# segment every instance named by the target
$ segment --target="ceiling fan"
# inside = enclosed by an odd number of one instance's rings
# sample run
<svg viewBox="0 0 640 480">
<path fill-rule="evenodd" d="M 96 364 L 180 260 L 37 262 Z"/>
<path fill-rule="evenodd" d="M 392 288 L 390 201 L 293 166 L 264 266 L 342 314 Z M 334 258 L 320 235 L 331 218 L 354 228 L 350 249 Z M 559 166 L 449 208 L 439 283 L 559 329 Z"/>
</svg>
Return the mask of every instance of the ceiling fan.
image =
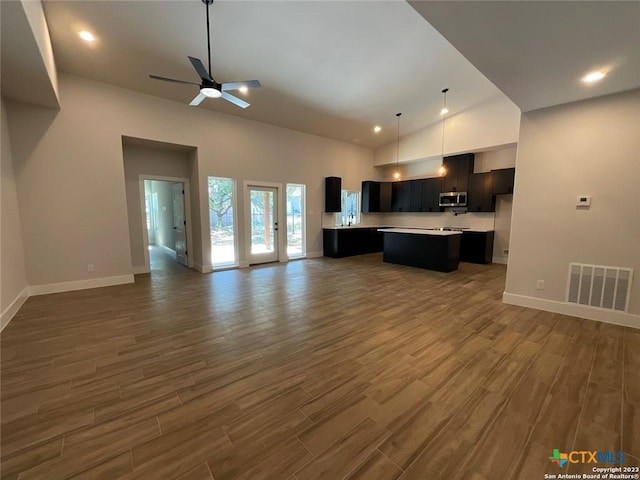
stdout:
<svg viewBox="0 0 640 480">
<path fill-rule="evenodd" d="M 188 104 L 195 107 L 207 98 L 222 98 L 242 108 L 247 108 L 250 104 L 243 100 L 228 93 L 228 91 L 249 88 L 257 88 L 262 86 L 258 80 L 251 80 L 247 81 L 219 83 L 215 81 L 211 74 L 211 41 L 209 21 L 209 8 L 214 0 L 201 0 L 206 6 L 207 35 L 208 57 L 208 63 L 209 69 L 207 70 L 200 59 L 194 57 L 188 56 L 188 58 L 201 79 L 201 83 L 174 79 L 153 75 L 148 75 L 152 79 L 166 81 L 183 84 L 197 85 L 200 89 L 199 94 Z"/>
</svg>

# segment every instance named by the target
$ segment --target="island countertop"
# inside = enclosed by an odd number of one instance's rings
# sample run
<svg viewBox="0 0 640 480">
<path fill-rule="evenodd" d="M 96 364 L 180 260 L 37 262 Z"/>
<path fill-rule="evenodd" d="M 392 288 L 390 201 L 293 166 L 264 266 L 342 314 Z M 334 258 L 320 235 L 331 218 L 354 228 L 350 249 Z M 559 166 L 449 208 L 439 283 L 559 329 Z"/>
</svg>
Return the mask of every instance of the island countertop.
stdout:
<svg viewBox="0 0 640 480">
<path fill-rule="evenodd" d="M 382 228 L 377 230 L 383 233 L 400 233 L 411 234 L 426 235 L 441 236 L 460 235 L 463 233 L 460 231 L 434 230 L 423 229 L 401 228 Z"/>
</svg>

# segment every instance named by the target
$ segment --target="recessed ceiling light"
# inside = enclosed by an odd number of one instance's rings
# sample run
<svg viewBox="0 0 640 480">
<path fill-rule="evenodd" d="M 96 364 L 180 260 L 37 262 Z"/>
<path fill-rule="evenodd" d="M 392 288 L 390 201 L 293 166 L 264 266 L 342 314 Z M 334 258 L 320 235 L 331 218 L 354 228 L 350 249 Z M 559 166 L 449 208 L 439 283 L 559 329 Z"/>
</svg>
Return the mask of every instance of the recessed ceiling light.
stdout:
<svg viewBox="0 0 640 480">
<path fill-rule="evenodd" d="M 90 32 L 85 30 L 79 32 L 79 36 L 84 40 L 88 42 L 93 42 L 95 39 L 94 35 Z"/>
<path fill-rule="evenodd" d="M 243 85 L 238 88 L 239 92 L 240 92 L 244 94 L 246 94 L 248 91 L 248 87 Z"/>
<path fill-rule="evenodd" d="M 450 112 L 449 111 L 447 108 L 443 108 L 440 113 L 442 115 L 444 115 Z"/>
<path fill-rule="evenodd" d="M 381 132 L 382 129 L 383 128 L 377 125 L 373 128 L 373 130 L 376 134 L 377 133 Z"/>
<path fill-rule="evenodd" d="M 602 79 L 606 76 L 606 73 L 605 73 L 601 71 L 595 71 L 589 73 L 582 78 L 582 81 L 586 83 L 591 83 L 596 82 Z"/>
</svg>

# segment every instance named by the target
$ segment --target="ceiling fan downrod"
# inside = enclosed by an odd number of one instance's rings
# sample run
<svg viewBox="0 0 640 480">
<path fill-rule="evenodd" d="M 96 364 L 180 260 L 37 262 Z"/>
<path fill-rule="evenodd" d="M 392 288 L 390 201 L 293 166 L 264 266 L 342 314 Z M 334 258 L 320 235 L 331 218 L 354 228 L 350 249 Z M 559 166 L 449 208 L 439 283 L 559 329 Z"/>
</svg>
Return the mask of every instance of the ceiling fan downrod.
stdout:
<svg viewBox="0 0 640 480">
<path fill-rule="evenodd" d="M 213 78 L 211 74 L 212 69 L 211 68 L 211 51 L 210 30 L 209 11 L 209 7 L 213 4 L 214 0 L 201 0 L 205 4 L 206 12 L 207 38 L 208 54 L 208 72 L 210 77 Z"/>
</svg>

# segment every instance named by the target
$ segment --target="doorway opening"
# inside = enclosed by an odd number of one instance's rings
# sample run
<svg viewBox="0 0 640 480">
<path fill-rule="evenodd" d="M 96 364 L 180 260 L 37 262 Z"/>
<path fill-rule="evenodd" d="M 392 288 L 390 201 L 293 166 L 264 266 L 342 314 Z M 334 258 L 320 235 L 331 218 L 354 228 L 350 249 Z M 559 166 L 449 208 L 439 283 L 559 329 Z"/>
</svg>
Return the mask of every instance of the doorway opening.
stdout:
<svg viewBox="0 0 640 480">
<path fill-rule="evenodd" d="M 145 260 L 150 272 L 156 271 L 171 272 L 184 271 L 185 267 L 189 267 L 187 225 L 187 208 L 188 204 L 185 200 L 188 184 L 180 179 L 165 179 L 141 178 L 142 187 L 141 192 L 144 197 L 144 203 L 145 247 Z"/>
</svg>

